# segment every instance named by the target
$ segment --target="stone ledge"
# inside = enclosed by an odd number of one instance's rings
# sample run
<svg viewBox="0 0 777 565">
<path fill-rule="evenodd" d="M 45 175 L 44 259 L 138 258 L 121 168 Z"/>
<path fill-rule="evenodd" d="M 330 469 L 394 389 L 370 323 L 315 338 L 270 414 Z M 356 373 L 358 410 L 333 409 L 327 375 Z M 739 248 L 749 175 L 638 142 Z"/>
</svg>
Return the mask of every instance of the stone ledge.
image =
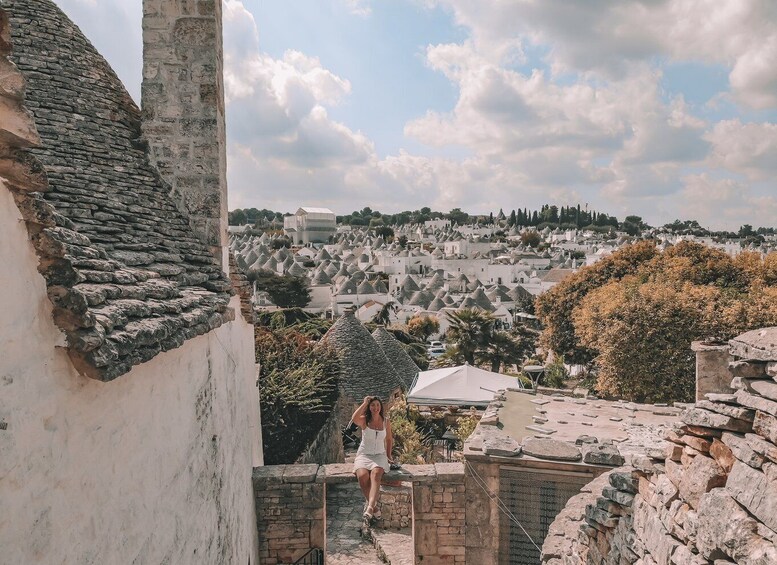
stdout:
<svg viewBox="0 0 777 565">
<path fill-rule="evenodd" d="M 356 481 L 352 463 L 338 463 L 325 465 L 311 464 L 285 465 L 271 465 L 253 468 L 253 482 L 255 487 L 264 487 L 291 484 L 315 483 L 336 484 L 348 483 Z M 409 482 L 416 483 L 442 482 L 447 483 L 464 483 L 464 463 L 438 463 L 431 465 L 404 465 L 398 470 L 393 470 L 383 475 L 383 483 Z"/>
</svg>

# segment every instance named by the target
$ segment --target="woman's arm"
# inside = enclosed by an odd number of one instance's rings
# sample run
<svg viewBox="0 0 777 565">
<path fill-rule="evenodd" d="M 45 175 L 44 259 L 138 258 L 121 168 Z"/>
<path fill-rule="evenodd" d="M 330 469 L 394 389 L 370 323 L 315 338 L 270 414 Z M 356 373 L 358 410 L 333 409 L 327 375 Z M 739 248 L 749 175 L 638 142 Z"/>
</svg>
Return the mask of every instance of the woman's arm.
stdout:
<svg viewBox="0 0 777 565">
<path fill-rule="evenodd" d="M 351 419 L 355 424 L 359 426 L 363 429 L 366 427 L 366 412 L 369 405 L 370 397 L 365 397 L 363 403 L 357 408 L 353 414 Z"/>
<path fill-rule="evenodd" d="M 392 434 L 390 421 L 387 417 L 385 420 L 386 437 L 385 440 L 386 451 L 389 462 L 393 462 L 392 454 L 393 446 L 393 436 Z"/>
</svg>

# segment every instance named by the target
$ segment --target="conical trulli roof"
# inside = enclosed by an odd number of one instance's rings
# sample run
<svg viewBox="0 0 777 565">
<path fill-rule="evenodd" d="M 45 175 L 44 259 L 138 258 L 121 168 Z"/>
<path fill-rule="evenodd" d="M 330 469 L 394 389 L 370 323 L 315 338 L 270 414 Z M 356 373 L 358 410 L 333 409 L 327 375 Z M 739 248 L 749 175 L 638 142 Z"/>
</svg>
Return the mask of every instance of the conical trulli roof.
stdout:
<svg viewBox="0 0 777 565">
<path fill-rule="evenodd" d="M 444 278 L 437 271 L 430 280 L 428 284 L 426 285 L 425 290 L 432 292 L 436 292 L 442 288 L 444 284 Z"/>
<path fill-rule="evenodd" d="M 365 396 L 377 395 L 384 401 L 398 388 L 402 386 L 402 381 L 381 348 L 365 327 L 354 315 L 353 310 L 349 310 L 327 331 L 320 343 L 331 345 L 339 353 L 342 365 L 342 372 L 340 380 L 340 386 L 346 397 L 355 402 L 361 402 Z"/>
<path fill-rule="evenodd" d="M 447 306 L 441 298 L 436 297 L 429 305 L 426 309 L 432 312 L 436 312 Z"/>
<path fill-rule="evenodd" d="M 494 311 L 494 306 L 485 294 L 482 288 L 477 288 L 470 296 L 475 303 L 481 308 L 487 311 Z"/>
<path fill-rule="evenodd" d="M 315 273 L 312 279 L 311 284 L 316 286 L 320 286 L 331 285 L 331 278 L 327 275 L 325 271 L 320 270 Z"/>
<path fill-rule="evenodd" d="M 383 327 L 378 327 L 373 331 L 372 336 L 388 359 L 395 371 L 402 381 L 406 390 L 410 389 L 417 374 L 419 369 L 396 338 Z"/>
<path fill-rule="evenodd" d="M 375 291 L 372 285 L 365 278 L 359 285 L 357 290 L 359 294 L 375 294 Z"/>
<path fill-rule="evenodd" d="M 520 285 L 517 285 L 507 293 L 514 301 L 526 300 L 526 299 L 530 300 L 534 299 L 530 292 Z"/>
<path fill-rule="evenodd" d="M 383 294 L 389 293 L 388 292 L 388 290 L 385 284 L 382 279 L 378 279 L 373 285 L 376 293 Z"/>
</svg>

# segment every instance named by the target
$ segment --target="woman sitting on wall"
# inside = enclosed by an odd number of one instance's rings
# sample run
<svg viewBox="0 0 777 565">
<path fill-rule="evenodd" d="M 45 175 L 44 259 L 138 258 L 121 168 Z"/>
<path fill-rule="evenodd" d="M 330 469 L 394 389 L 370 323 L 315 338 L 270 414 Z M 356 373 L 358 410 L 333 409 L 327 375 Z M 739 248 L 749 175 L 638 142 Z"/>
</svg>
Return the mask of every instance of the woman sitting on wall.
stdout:
<svg viewBox="0 0 777 565">
<path fill-rule="evenodd" d="M 374 517 L 380 517 L 378 505 L 380 494 L 380 485 L 383 474 L 389 471 L 393 444 L 390 421 L 384 417 L 383 404 L 379 397 L 371 397 L 367 396 L 353 414 L 352 421 L 362 429 L 362 437 L 354 463 L 354 471 L 366 500 L 364 510 L 364 517 L 369 520 Z"/>
</svg>

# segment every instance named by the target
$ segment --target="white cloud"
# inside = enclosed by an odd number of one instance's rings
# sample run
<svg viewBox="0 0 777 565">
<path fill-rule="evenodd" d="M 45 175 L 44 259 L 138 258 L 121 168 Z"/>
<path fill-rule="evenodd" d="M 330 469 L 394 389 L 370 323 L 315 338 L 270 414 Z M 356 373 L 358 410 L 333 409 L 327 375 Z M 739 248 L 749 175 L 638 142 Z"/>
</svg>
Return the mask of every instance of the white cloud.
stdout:
<svg viewBox="0 0 777 565">
<path fill-rule="evenodd" d="M 224 0 L 225 82 L 228 112 L 230 204 L 290 210 L 302 203 L 327 205 L 341 212 L 366 205 L 389 212 L 427 205 L 444 210 L 459 206 L 472 211 L 581 202 L 614 214 L 636 213 L 655 223 L 688 216 L 729 229 L 743 223 L 773 225 L 777 212 L 772 180 L 777 173 L 777 124 L 750 123 L 739 117 L 717 122 L 700 119 L 681 95 L 670 97 L 662 88 L 665 61 L 710 63 L 723 66 L 729 74 L 729 90 L 715 94 L 704 110 L 710 117 L 718 101 L 735 102 L 744 108 L 773 109 L 777 106 L 777 4 L 771 0 L 490 0 L 415 0 L 423 4 L 445 6 L 467 35 L 461 42 L 427 46 L 427 67 L 447 78 L 459 93 L 453 109 L 433 109 L 405 124 L 405 136 L 429 147 L 427 156 L 401 151 L 381 159 L 372 140 L 352 126 L 332 119 L 330 109 L 357 95 L 349 79 L 326 68 L 319 59 L 291 48 L 277 59 L 262 51 L 261 29 L 242 0 Z M 110 60 L 137 98 L 140 73 L 140 3 L 116 0 L 57 0 Z M 341 7 L 360 17 L 371 16 L 371 0 L 337 0 Z M 544 60 L 541 68 L 525 70 L 539 52 Z M 434 157 L 442 151 L 467 157 Z"/>
<path fill-rule="evenodd" d="M 706 137 L 713 146 L 709 161 L 712 166 L 721 168 L 740 173 L 754 181 L 761 181 L 769 179 L 774 179 L 777 174 L 777 124 L 767 123 L 742 123 L 737 119 L 718 122 Z"/>
<path fill-rule="evenodd" d="M 370 4 L 370 0 L 343 0 L 346 6 L 351 13 L 358 16 L 363 17 L 367 17 L 371 15 L 372 11 Z"/>
<path fill-rule="evenodd" d="M 473 38 L 483 53 L 498 54 L 500 46 L 528 43 L 550 47 L 548 62 L 556 72 L 592 72 L 608 78 L 620 77 L 631 73 L 633 68 L 655 57 L 666 57 L 679 61 L 697 61 L 722 64 L 731 68 L 730 81 L 734 94 L 741 103 L 757 108 L 774 106 L 777 101 L 777 6 L 772 0 L 593 0 L 583 2 L 569 2 L 565 0 L 498 0 L 485 3 L 479 0 L 434 0 L 452 11 L 458 23 L 471 29 Z"/>
</svg>

